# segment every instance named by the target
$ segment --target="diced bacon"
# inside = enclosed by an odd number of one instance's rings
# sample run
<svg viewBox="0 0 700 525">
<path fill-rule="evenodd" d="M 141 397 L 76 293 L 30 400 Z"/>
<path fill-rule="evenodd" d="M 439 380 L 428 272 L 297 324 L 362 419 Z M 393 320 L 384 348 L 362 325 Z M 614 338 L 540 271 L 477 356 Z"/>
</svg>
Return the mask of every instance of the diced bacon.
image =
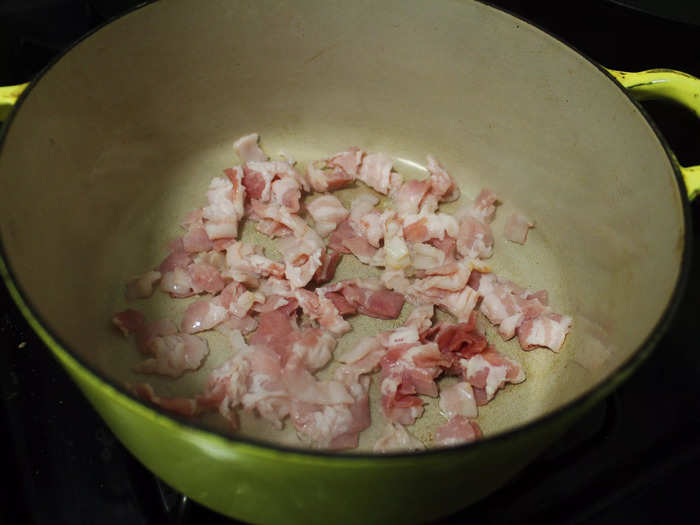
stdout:
<svg viewBox="0 0 700 525">
<path fill-rule="evenodd" d="M 200 293 L 203 291 L 211 294 L 215 294 L 221 291 L 224 287 L 225 283 L 218 269 L 210 264 L 204 263 L 194 263 L 187 267 L 187 271 L 190 277 L 191 287 L 194 293 Z"/>
<path fill-rule="evenodd" d="M 349 175 L 354 177 L 358 175 L 358 171 L 362 162 L 365 152 L 355 146 L 349 148 L 349 150 L 337 154 L 326 161 L 329 166 L 339 168 Z"/>
<path fill-rule="evenodd" d="M 404 425 L 409 425 L 414 423 L 424 412 L 423 401 L 418 397 L 414 395 L 407 395 L 399 393 L 399 388 L 401 385 L 401 378 L 397 376 L 388 376 L 383 379 L 381 383 L 380 389 L 382 396 L 382 406 L 384 414 L 389 420 Z"/>
<path fill-rule="evenodd" d="M 457 262 L 459 263 L 451 263 L 425 271 L 425 277 L 417 279 L 406 289 L 406 296 L 415 304 L 435 304 L 455 316 L 460 321 L 468 320 L 478 300 L 478 294 L 467 285 L 471 269 L 468 263 Z"/>
<path fill-rule="evenodd" d="M 539 346 L 550 348 L 553 352 L 558 352 L 563 344 L 570 327 L 572 320 L 571 316 L 564 316 L 553 313 L 547 313 L 534 318 L 524 320 L 517 330 L 520 344 L 523 350 L 530 350 Z"/>
<path fill-rule="evenodd" d="M 325 249 L 323 242 L 319 236 L 310 229 L 301 237 L 294 238 L 290 237 L 279 240 L 278 247 L 285 261 L 285 275 L 292 288 L 299 288 L 307 285 L 311 280 L 321 265 L 321 257 Z"/>
<path fill-rule="evenodd" d="M 392 171 L 393 160 L 387 155 L 382 153 L 366 154 L 359 171 L 358 178 L 363 182 L 378 192 L 386 195 L 394 192 L 399 189 L 403 181 L 401 175 Z"/>
<path fill-rule="evenodd" d="M 291 189 L 295 192 L 300 192 L 300 187 L 303 187 L 304 181 L 296 171 L 293 166 L 286 162 L 282 161 L 249 161 L 244 165 L 243 170 L 242 182 L 250 198 L 266 203 L 273 201 L 281 205 L 281 199 L 285 192 Z M 274 183 L 282 181 L 275 197 L 274 193 Z M 298 208 L 298 199 L 289 198 L 295 201 L 296 210 Z"/>
<path fill-rule="evenodd" d="M 443 252 L 445 256 L 445 262 L 451 262 L 455 259 L 456 243 L 456 239 L 447 235 L 443 239 L 435 238 L 429 240 L 428 243 Z"/>
<path fill-rule="evenodd" d="M 385 262 L 385 267 L 390 270 L 401 270 L 411 265 L 411 259 L 409 249 L 403 236 L 403 231 L 401 222 L 396 218 L 392 218 L 384 223 L 384 240 Z"/>
<path fill-rule="evenodd" d="M 507 340 L 517 334 L 522 348 L 528 350 L 538 346 L 550 347 L 555 352 L 559 350 L 568 331 L 572 319 L 555 313 L 547 306 L 548 295 L 545 290 L 533 292 L 492 274 L 482 274 L 474 271 L 474 279 L 470 279 L 470 286 L 476 289 L 483 298 L 480 309 L 493 325 L 499 325 L 498 330 L 502 337 Z"/>
<path fill-rule="evenodd" d="M 213 245 L 207 233 L 205 228 L 200 225 L 189 230 L 183 237 L 183 243 L 185 251 L 189 253 L 196 253 L 211 250 Z"/>
<path fill-rule="evenodd" d="M 355 232 L 348 220 L 344 220 L 331 235 L 327 246 L 343 254 L 351 253 L 357 257 L 361 262 L 374 266 L 384 266 L 384 250 L 375 248 L 364 239 Z"/>
<path fill-rule="evenodd" d="M 290 295 L 292 293 L 292 289 L 289 283 L 286 279 L 281 278 L 269 277 L 261 282 L 257 290 L 259 292 L 267 296 L 277 295 L 284 296 Z"/>
<path fill-rule="evenodd" d="M 203 223 L 203 208 L 198 208 L 189 212 L 184 218 L 180 224 L 181 227 L 186 230 L 190 230 L 192 227 L 200 225 Z"/>
<path fill-rule="evenodd" d="M 259 137 L 257 133 L 253 133 L 241 137 L 235 141 L 233 147 L 241 162 L 245 163 L 249 161 L 264 161 L 268 158 L 258 145 Z"/>
<path fill-rule="evenodd" d="M 231 332 L 235 331 L 239 331 L 243 334 L 247 334 L 256 330 L 258 323 L 256 319 L 248 315 L 241 318 L 231 317 L 216 326 L 217 331 L 230 336 Z"/>
<path fill-rule="evenodd" d="M 199 300 L 190 304 L 184 313 L 181 324 L 181 328 L 182 332 L 190 334 L 211 329 L 227 319 L 228 315 L 227 309 L 210 300 Z"/>
<path fill-rule="evenodd" d="M 335 292 L 328 292 L 324 294 L 325 298 L 330 300 L 336 308 L 340 315 L 351 315 L 357 313 L 356 307 L 349 303 L 342 294 Z"/>
<path fill-rule="evenodd" d="M 403 216 L 403 233 L 406 240 L 411 243 L 420 242 L 426 242 L 435 238 L 442 239 L 446 236 L 457 237 L 459 230 L 459 225 L 457 219 L 451 215 L 440 213 L 420 213 L 416 215 L 412 214 Z"/>
<path fill-rule="evenodd" d="M 149 298 L 152 294 L 154 289 L 154 285 L 160 281 L 161 277 L 161 273 L 158 271 L 149 271 L 133 279 L 126 284 L 126 299 Z"/>
<path fill-rule="evenodd" d="M 334 231 L 340 223 L 344 221 L 350 213 L 334 195 L 324 195 L 315 199 L 306 205 L 308 211 L 314 221 L 316 231 L 320 236 L 324 237 Z"/>
<path fill-rule="evenodd" d="M 471 207 L 470 213 L 476 218 L 482 222 L 489 223 L 493 220 L 496 208 L 496 203 L 500 202 L 500 198 L 491 190 L 487 188 L 483 188 L 474 201 Z"/>
<path fill-rule="evenodd" d="M 128 336 L 142 330 L 146 324 L 146 318 L 141 312 L 131 309 L 126 309 L 126 310 L 116 313 L 112 319 L 113 324 L 121 331 L 124 336 Z"/>
<path fill-rule="evenodd" d="M 334 277 L 336 269 L 342 258 L 342 254 L 339 253 L 332 250 L 325 250 L 321 256 L 321 265 L 317 270 L 312 279 L 312 282 L 317 285 L 321 285 L 331 281 Z"/>
<path fill-rule="evenodd" d="M 402 216 L 419 213 L 424 198 L 431 188 L 430 180 L 410 180 L 405 182 L 399 189 L 394 197 L 395 208 L 398 214 Z"/>
<path fill-rule="evenodd" d="M 440 426 L 435 430 L 433 444 L 437 446 L 453 446 L 472 442 L 481 438 L 482 434 L 481 429 L 475 421 L 469 421 L 465 416 L 455 416 L 446 423 Z"/>
<path fill-rule="evenodd" d="M 176 268 L 185 268 L 192 262 L 192 258 L 190 254 L 185 251 L 182 239 L 176 239 L 172 244 L 170 253 L 162 262 L 158 268 L 158 271 L 162 274 L 173 271 Z"/>
<path fill-rule="evenodd" d="M 379 281 L 371 280 L 346 280 L 324 288 L 323 292 L 339 292 L 351 306 L 355 307 L 359 313 L 373 317 L 384 319 L 394 319 L 399 316 L 405 300 L 403 294 L 384 289 L 384 287 Z"/>
<path fill-rule="evenodd" d="M 444 265 L 446 261 L 445 253 L 439 249 L 424 243 L 413 243 L 410 248 L 411 264 L 415 269 L 422 270 L 426 270 L 434 267 L 438 267 Z"/>
<path fill-rule="evenodd" d="M 311 188 L 318 192 L 333 191 L 349 185 L 355 180 L 355 175 L 347 173 L 344 169 L 337 167 L 328 169 L 328 164 L 326 160 L 311 162 L 307 167 L 307 175 Z"/>
<path fill-rule="evenodd" d="M 360 432 L 370 425 L 370 417 L 368 396 L 369 378 L 363 378 L 360 383 L 353 384 L 349 389 L 354 401 L 349 404 L 313 404 L 296 401 L 292 403 L 291 414 L 299 439 L 308 443 L 314 448 L 323 448 L 331 450 L 339 450 L 357 447 Z"/>
<path fill-rule="evenodd" d="M 179 298 L 189 297 L 195 294 L 191 274 L 185 269 L 177 266 L 176 268 L 163 274 L 160 283 L 160 289 L 165 292 L 169 293 L 172 297 Z"/>
<path fill-rule="evenodd" d="M 297 331 L 296 320 L 287 313 L 278 309 L 272 311 L 261 313 L 258 318 L 258 328 L 252 336 L 250 340 L 251 346 L 270 348 L 282 357 L 289 351 L 291 341 L 296 337 Z"/>
<path fill-rule="evenodd" d="M 493 348 L 488 349 L 467 359 L 461 359 L 460 364 L 464 373 L 464 379 L 470 383 L 474 388 L 483 390 L 485 394 L 485 402 L 491 401 L 498 390 L 504 387 L 506 383 L 518 384 L 524 381 L 526 377 L 524 371 L 519 363 L 504 356 Z M 477 398 L 478 404 L 486 404 L 482 402 Z"/>
<path fill-rule="evenodd" d="M 410 327 L 415 327 L 420 335 L 421 335 L 431 328 L 432 324 L 432 319 L 434 315 L 434 309 L 433 305 L 418 305 L 420 306 L 415 306 L 405 321 L 404 325 Z"/>
<path fill-rule="evenodd" d="M 291 235 L 298 237 L 303 236 L 310 228 L 303 219 L 294 214 L 289 210 L 275 203 L 266 204 L 254 199 L 251 203 L 251 218 L 260 221 L 255 229 L 271 237 L 283 237 Z"/>
<path fill-rule="evenodd" d="M 406 425 L 412 424 L 423 412 L 422 401 L 414 394 L 422 394 L 436 397 L 438 392 L 434 379 L 442 373 L 442 367 L 451 365 L 443 356 L 434 342 L 423 345 L 401 345 L 389 350 L 381 359 L 382 382 L 380 388 L 382 396 L 382 407 L 385 415 L 389 420 Z"/>
<path fill-rule="evenodd" d="M 242 319 L 253 309 L 254 305 L 258 304 L 262 305 L 266 302 L 266 298 L 262 293 L 256 292 L 244 291 L 229 307 L 229 311 L 235 318 Z"/>
<path fill-rule="evenodd" d="M 391 422 L 389 422 L 380 438 L 374 444 L 373 451 L 379 453 L 406 452 L 412 452 L 426 449 L 425 445 L 419 440 L 408 433 L 403 425 Z"/>
<path fill-rule="evenodd" d="M 290 177 L 284 177 L 273 182 L 271 186 L 271 201 L 293 212 L 298 212 L 300 208 L 301 190 L 298 182 L 294 179 Z"/>
<path fill-rule="evenodd" d="M 234 242 L 226 249 L 226 258 L 227 270 L 223 273 L 225 277 L 229 277 L 238 282 L 245 283 L 250 282 L 252 277 L 254 283 L 258 278 L 272 276 L 278 278 L 283 277 L 285 269 L 284 265 L 271 260 L 264 256 L 263 248 L 260 246 L 242 242 Z"/>
<path fill-rule="evenodd" d="M 334 302 L 326 296 L 325 290 L 321 289 L 317 289 L 316 293 L 303 289 L 295 290 L 295 296 L 305 314 L 307 314 L 311 319 L 318 320 L 320 326 L 328 330 L 337 335 L 341 335 L 349 331 L 352 327 L 342 317 Z"/>
<path fill-rule="evenodd" d="M 429 180 L 430 182 L 430 193 L 434 195 L 438 201 L 447 202 L 457 200 L 460 196 L 460 190 L 452 178 L 438 161 L 432 155 L 427 155 L 427 168 L 430 174 Z"/>
<path fill-rule="evenodd" d="M 285 367 L 299 368 L 313 372 L 322 368 L 332 359 L 332 353 L 337 344 L 337 340 L 329 333 L 323 330 L 316 328 L 312 328 L 301 331 L 292 343 L 283 359 Z"/>
<path fill-rule="evenodd" d="M 392 219 L 395 215 L 395 211 L 389 210 L 382 212 L 373 207 L 379 202 L 377 198 L 371 195 L 362 195 L 353 200 L 351 207 L 349 218 L 349 222 L 356 234 L 364 239 L 375 248 L 379 248 L 384 237 L 385 227 L 387 221 Z"/>
<path fill-rule="evenodd" d="M 328 405 L 331 404 L 349 404 L 354 401 L 344 384 L 335 380 L 317 380 L 309 371 L 296 367 L 286 367 L 284 370 L 283 379 L 289 393 L 293 399 L 304 403 Z"/>
<path fill-rule="evenodd" d="M 534 221 L 517 212 L 510 215 L 505 224 L 504 235 L 507 240 L 521 244 L 525 244 L 529 229 L 534 227 L 535 225 Z"/>
<path fill-rule="evenodd" d="M 380 278 L 381 282 L 386 288 L 404 294 L 408 289 L 411 283 L 406 277 L 403 270 L 393 270 L 387 269 L 382 273 Z"/>
<path fill-rule="evenodd" d="M 459 358 L 469 358 L 486 350 L 488 345 L 485 336 L 476 327 L 476 318 L 473 314 L 470 321 L 456 324 L 446 323 L 437 324 L 432 330 L 425 332 L 423 339 L 436 342 L 442 354 L 447 355 L 452 362 L 456 363 Z"/>
<path fill-rule="evenodd" d="M 145 323 L 136 333 L 135 341 L 137 349 L 144 354 L 153 354 L 151 346 L 157 338 L 166 336 L 177 335 L 177 326 L 169 319 L 163 319 L 157 321 Z"/>
<path fill-rule="evenodd" d="M 175 378 L 179 377 L 186 371 L 198 369 L 209 352 L 207 342 L 197 336 L 186 334 L 177 334 L 158 337 L 154 338 L 148 348 L 154 357 L 145 360 L 134 367 L 135 372 L 159 374 Z"/>
<path fill-rule="evenodd" d="M 440 391 L 439 407 L 443 415 L 449 419 L 459 415 L 469 418 L 473 418 L 477 417 L 478 413 L 477 407 L 472 387 L 469 383 L 462 381 Z"/>
<path fill-rule="evenodd" d="M 491 228 L 488 224 L 469 214 L 464 214 L 459 223 L 459 230 L 456 239 L 456 245 L 458 253 L 464 257 L 477 258 L 488 258 L 492 256 L 494 240 Z"/>
<path fill-rule="evenodd" d="M 199 406 L 195 398 L 169 397 L 157 396 L 154 391 L 151 385 L 147 383 L 139 383 L 137 384 L 127 384 L 126 387 L 132 394 L 162 408 L 167 411 L 175 413 L 187 417 L 192 417 L 199 414 Z"/>
<path fill-rule="evenodd" d="M 244 213 L 245 188 L 242 183 L 242 171 L 238 168 L 230 168 L 225 171 L 226 177 L 215 177 L 210 183 L 207 193 L 208 205 L 203 210 L 204 227 L 208 236 L 212 240 L 223 238 L 236 238 L 238 230 L 238 223 Z"/>
</svg>

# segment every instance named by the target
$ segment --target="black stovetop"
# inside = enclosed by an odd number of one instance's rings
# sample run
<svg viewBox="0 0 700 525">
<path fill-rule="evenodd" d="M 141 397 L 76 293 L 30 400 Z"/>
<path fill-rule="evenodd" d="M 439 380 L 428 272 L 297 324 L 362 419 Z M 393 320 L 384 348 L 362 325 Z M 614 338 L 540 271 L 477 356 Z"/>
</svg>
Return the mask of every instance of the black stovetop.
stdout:
<svg viewBox="0 0 700 525">
<path fill-rule="evenodd" d="M 691 272 L 689 288 L 676 319 L 652 356 L 627 383 L 578 422 L 568 434 L 506 487 L 444 523 L 476 522 L 483 525 L 507 523 L 556 523 L 579 524 L 634 523 L 641 525 L 666 522 L 697 523 L 695 479 L 700 463 L 700 357 L 694 331 L 700 315 L 700 201 L 692 206 L 695 266 Z M 1 467 L 10 488 L 0 491 L 0 518 L 9 523 L 64 524 L 88 523 L 146 525 L 165 523 L 235 523 L 186 500 L 153 477 L 121 446 L 18 313 L 4 288 L 0 288 L 0 422 Z M 492 0 L 493 4 L 509 9 L 568 41 L 579 50 L 610 68 L 628 70 L 669 67 L 700 76 L 700 28 L 654 17 L 603 1 L 560 2 L 555 6 L 530 1 Z M 5 0 L 0 3 L 0 85 L 27 81 L 50 59 L 76 37 L 140 0 Z M 700 164 L 700 122 L 683 109 L 661 103 L 648 103 L 644 106 L 656 121 L 683 164 Z"/>
</svg>

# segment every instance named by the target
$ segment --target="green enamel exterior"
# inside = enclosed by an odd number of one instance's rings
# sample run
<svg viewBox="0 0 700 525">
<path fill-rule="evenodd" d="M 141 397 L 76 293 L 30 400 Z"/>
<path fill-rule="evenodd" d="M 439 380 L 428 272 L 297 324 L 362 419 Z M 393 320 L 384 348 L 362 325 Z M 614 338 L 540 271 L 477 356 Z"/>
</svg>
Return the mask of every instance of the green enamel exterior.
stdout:
<svg viewBox="0 0 700 525">
<path fill-rule="evenodd" d="M 674 101 L 692 111 L 700 118 L 700 79 L 682 72 L 666 69 L 654 69 L 640 72 L 625 72 L 613 70 L 608 70 L 619 83 L 624 87 L 637 99 L 641 101 L 653 99 L 662 99 Z M 700 166 L 682 167 L 679 167 L 683 176 L 690 200 L 696 198 L 700 192 Z"/>
</svg>

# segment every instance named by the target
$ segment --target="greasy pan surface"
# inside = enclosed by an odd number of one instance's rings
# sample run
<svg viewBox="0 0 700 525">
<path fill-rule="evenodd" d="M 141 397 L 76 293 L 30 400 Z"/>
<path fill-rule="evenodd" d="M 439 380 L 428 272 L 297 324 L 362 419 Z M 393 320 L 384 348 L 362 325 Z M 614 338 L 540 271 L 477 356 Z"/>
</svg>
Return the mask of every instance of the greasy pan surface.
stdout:
<svg viewBox="0 0 700 525">
<path fill-rule="evenodd" d="M 262 72 L 261 86 L 222 93 L 240 75 L 245 79 L 254 45 L 197 70 L 193 42 L 166 42 L 166 22 L 185 25 L 208 45 L 221 41 L 226 30 L 212 28 L 206 13 L 184 19 L 182 3 L 148 7 L 95 34 L 50 70 L 24 101 L 6 138 L 0 163 L 3 194 L 13 196 L 2 231 L 6 259 L 14 270 L 16 281 L 58 338 L 66 341 L 88 368 L 106 368 L 119 385 L 126 345 L 108 331 L 105 321 L 118 305 L 122 280 L 156 263 L 163 256 L 162 240 L 175 232 L 168 229 L 187 209 L 196 206 L 208 179 L 235 162 L 229 143 L 252 126 L 263 134 L 264 146 L 274 156 L 282 147 L 306 161 L 354 143 L 421 163 L 423 153 L 434 152 L 459 180 L 464 194 L 471 198 L 486 181 L 508 201 L 538 219 L 538 226 L 525 248 L 498 245 L 494 268 L 534 287 L 549 287 L 560 310 L 574 313 L 576 329 L 561 355 L 513 353 L 526 364 L 530 379 L 520 389 L 500 394 L 492 414 L 483 414 L 483 428 L 497 432 L 552 410 L 592 386 L 622 363 L 628 371 L 657 332 L 652 328 L 666 318 L 685 263 L 680 257 L 687 246 L 675 170 L 655 133 L 627 97 L 593 66 L 525 24 L 478 5 L 446 4 L 466 36 L 436 11 L 416 29 L 409 5 L 397 14 L 378 13 L 377 28 L 390 16 L 397 24 L 384 52 L 360 61 L 361 51 L 335 26 L 318 30 L 314 17 L 268 6 L 266 27 L 277 34 L 298 33 L 297 47 L 285 46 L 283 54 L 272 39 L 258 43 L 267 60 L 279 60 L 275 73 L 286 81 L 276 83 Z M 133 32 L 137 14 L 151 31 L 145 47 L 174 63 L 157 65 L 135 53 L 108 50 Z M 599 371 L 579 370 L 594 337 L 617 350 Z M 520 55 L 540 58 L 535 71 L 513 69 L 522 59 L 496 40 L 526 30 Z M 367 78 L 345 91 L 336 64 L 349 52 Z M 449 42 L 433 50 L 404 41 L 415 31 L 435 31 Z M 142 418 L 167 423 L 116 392 L 102 389 Z M 639 233 L 639 217 L 651 209 L 658 223 Z M 296 53 L 311 60 L 301 69 L 284 66 Z M 228 79 L 232 56 L 250 59 Z M 18 231 L 38 232 L 36 247 L 29 246 Z M 53 138 L 59 145 L 40 160 L 30 152 L 46 151 Z M 639 286 L 652 272 L 658 279 L 641 294 Z M 34 190 L 57 179 L 44 200 Z M 103 62 L 112 66 L 91 78 L 79 72 L 94 71 Z M 485 19 L 498 37 L 478 33 Z M 444 79 L 445 87 L 431 92 L 436 74 Z M 8 179 L 10 173 L 25 173 L 26 184 Z M 103 388 L 91 375 L 82 388 Z M 451 59 L 437 66 L 430 51 Z M 82 211 L 64 213 L 71 198 Z M 591 110 L 585 100 L 595 95 L 600 107 Z M 333 36 L 340 42 L 317 57 Z M 43 252 L 58 254 L 54 263 L 41 259 Z M 456 58 L 472 61 L 451 72 Z M 454 108 L 464 111 L 464 120 L 455 123 Z M 178 189 L 162 199 L 157 195 L 170 186 Z M 252 111 L 222 107 L 240 102 Z M 315 28 L 314 42 L 305 41 L 309 27 Z M 88 50 L 86 44 L 117 31 Z M 177 62 L 189 72 L 187 79 L 178 74 Z M 212 88 L 211 68 L 221 75 Z M 348 17 L 359 21 L 362 5 Z M 31 144 L 22 128 L 35 131 Z M 152 184 L 139 188 L 146 172 Z M 476 451 L 497 439 L 465 449 Z M 179 89 L 162 88 L 164 78 Z M 488 99 L 483 98 L 484 86 L 491 86 Z M 394 101 L 398 88 L 406 100 Z M 267 104 L 251 104 L 265 95 Z M 34 211 L 25 204 L 39 200 Z M 609 380 L 597 394 L 612 387 Z M 120 350 L 120 361 L 109 360 Z M 589 136 L 594 125 L 599 137 Z"/>
</svg>

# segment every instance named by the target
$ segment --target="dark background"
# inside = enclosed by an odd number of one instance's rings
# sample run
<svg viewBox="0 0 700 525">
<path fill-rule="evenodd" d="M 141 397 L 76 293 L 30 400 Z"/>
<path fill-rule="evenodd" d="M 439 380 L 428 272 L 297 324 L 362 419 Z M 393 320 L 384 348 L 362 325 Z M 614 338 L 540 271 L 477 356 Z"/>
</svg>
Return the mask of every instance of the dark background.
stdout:
<svg viewBox="0 0 700 525">
<path fill-rule="evenodd" d="M 627 383 L 583 418 L 563 439 L 504 489 L 450 519 L 445 523 L 477 522 L 483 524 L 520 523 L 614 524 L 697 523 L 697 473 L 700 466 L 700 366 L 696 330 L 700 314 L 700 249 L 700 205 L 692 205 L 695 268 L 691 272 L 689 288 L 673 325 L 652 356 Z M 17 312 L 4 288 L 0 288 L 0 468 L 9 486 L 0 492 L 0 519 L 7 523 L 66 524 L 89 523 L 149 524 L 172 523 L 231 523 L 178 495 L 148 473 L 118 443 Z M 678 69 L 700 77 L 700 3 L 646 0 L 563 2 L 552 3 L 501 0 L 491 2 L 530 20 L 573 45 L 584 54 L 610 68 L 631 71 L 660 67 Z M 84 33 L 139 2 L 110 0 L 0 0 L 0 86 L 30 80 L 53 58 Z M 700 164 L 700 123 L 691 113 L 667 103 L 645 103 L 645 107 L 683 164 Z M 638 9 L 652 9 L 653 16 Z"/>
</svg>

